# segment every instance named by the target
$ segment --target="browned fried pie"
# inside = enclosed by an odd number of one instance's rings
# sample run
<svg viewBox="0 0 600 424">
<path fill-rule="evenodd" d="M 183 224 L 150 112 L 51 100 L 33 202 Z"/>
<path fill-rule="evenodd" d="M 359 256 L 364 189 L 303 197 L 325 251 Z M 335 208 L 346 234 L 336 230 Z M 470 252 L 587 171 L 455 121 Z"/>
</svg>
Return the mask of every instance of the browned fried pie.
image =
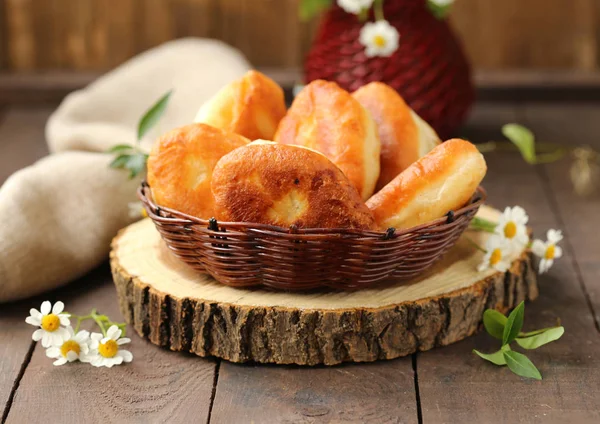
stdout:
<svg viewBox="0 0 600 424">
<path fill-rule="evenodd" d="M 364 200 L 368 199 L 374 191 L 380 170 L 380 142 L 375 123 L 366 109 L 346 91 L 333 82 L 317 80 L 307 85 L 296 97 L 286 116 L 280 122 L 275 138 L 278 143 L 304 146 L 319 151 L 332 161 L 349 179 Z"/>
<path fill-rule="evenodd" d="M 355 91 L 352 96 L 359 101 L 361 105 L 367 109 L 377 124 L 378 132 L 381 143 L 381 168 L 375 191 L 378 191 L 414 162 L 423 156 L 440 143 L 440 139 L 434 130 L 409 107 L 404 100 L 392 87 L 380 82 L 372 82 Z"/>
<path fill-rule="evenodd" d="M 349 180 L 333 163 L 320 153 L 302 147 L 262 141 L 258 141 L 235 150 L 221 158 L 214 169 L 211 187 L 215 202 L 215 212 L 217 219 L 227 221 L 262 223 L 285 227 L 294 225 L 300 228 L 348 228 L 365 229 L 372 228 L 374 224 L 372 215 Z"/>
<path fill-rule="evenodd" d="M 382 229 L 393 227 L 397 229 L 406 229 L 439 218 L 451 210 L 459 209 L 467 203 L 484 177 L 487 169 L 483 156 L 474 145 L 467 141 L 459 139 L 452 139 L 439 145 L 423 157 L 411 165 L 367 201 L 367 205 L 374 214 L 377 225 Z"/>
<path fill-rule="evenodd" d="M 172 130 L 160 137 L 154 145 L 148 160 L 148 172 L 147 177 L 154 199 L 158 205 L 174 209 L 200 218 L 207 219 L 214 216 L 214 203 L 211 190 L 211 181 L 214 166 L 222 156 L 239 147 L 248 144 L 249 140 L 237 134 L 232 133 L 203 124 L 193 124 Z"/>
<path fill-rule="evenodd" d="M 286 113 L 286 109 L 283 91 L 279 85 L 263 74 L 253 70 L 247 72 L 242 78 L 231 83 L 224 87 L 211 99 L 202 105 L 195 118 L 195 122 L 203 123 L 232 132 L 237 133 L 251 140 L 262 139 L 272 139 L 280 121 Z"/>
</svg>

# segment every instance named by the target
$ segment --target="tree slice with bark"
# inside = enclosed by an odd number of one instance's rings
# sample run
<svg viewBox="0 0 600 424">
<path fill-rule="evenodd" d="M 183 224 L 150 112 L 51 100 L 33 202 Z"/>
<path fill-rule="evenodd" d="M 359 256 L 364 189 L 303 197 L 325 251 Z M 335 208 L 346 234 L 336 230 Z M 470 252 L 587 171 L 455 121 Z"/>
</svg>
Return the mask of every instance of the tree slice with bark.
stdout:
<svg viewBox="0 0 600 424">
<path fill-rule="evenodd" d="M 473 240 L 482 247 L 490 234 L 470 231 L 426 274 L 411 282 L 351 292 L 323 291 L 303 293 L 278 292 L 261 289 L 238 289 L 222 285 L 209 276 L 197 273 L 172 255 L 149 219 L 145 219 L 122 230 L 112 243 L 111 266 L 123 316 L 139 335 L 156 344 L 175 351 L 186 351 L 201 356 L 215 356 L 234 362 L 248 362 L 311 365 L 321 364 L 332 365 L 344 362 L 362 362 L 396 358 L 458 341 L 475 333 L 480 327 L 483 311 L 490 307 L 505 312 L 524 300 L 534 300 L 538 294 L 536 275 L 533 269 L 531 253 L 525 249 L 519 253 L 507 272 L 490 271 L 478 272 L 477 268 L 484 255 L 471 244 Z M 498 218 L 498 211 L 484 206 L 479 214 L 491 219 Z"/>
</svg>

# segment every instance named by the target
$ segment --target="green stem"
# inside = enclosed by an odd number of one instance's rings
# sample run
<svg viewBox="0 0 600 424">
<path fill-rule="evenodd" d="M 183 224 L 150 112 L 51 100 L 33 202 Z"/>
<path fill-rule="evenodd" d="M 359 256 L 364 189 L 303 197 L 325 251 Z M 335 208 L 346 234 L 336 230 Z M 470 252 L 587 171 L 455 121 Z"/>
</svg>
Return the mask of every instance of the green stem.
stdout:
<svg viewBox="0 0 600 424">
<path fill-rule="evenodd" d="M 559 327 L 560 326 L 553 326 L 555 327 L 551 327 L 540 329 L 541 330 L 536 330 L 529 332 L 523 333 L 525 332 L 520 332 L 518 335 L 519 338 L 525 338 L 537 335 L 545 332 L 552 329 Z"/>
<path fill-rule="evenodd" d="M 100 328 L 101 331 L 104 336 L 106 337 L 106 329 L 102 321 L 96 312 L 96 309 L 93 309 L 90 315 L 91 315 L 91 317 Z"/>
<path fill-rule="evenodd" d="M 383 1 L 384 0 L 375 0 L 373 7 L 374 13 L 374 14 L 376 21 L 384 20 Z"/>
<path fill-rule="evenodd" d="M 497 223 L 488 220 L 480 217 L 474 217 L 469 226 L 469 230 L 489 232 L 490 233 L 494 233 L 497 225 Z"/>
</svg>

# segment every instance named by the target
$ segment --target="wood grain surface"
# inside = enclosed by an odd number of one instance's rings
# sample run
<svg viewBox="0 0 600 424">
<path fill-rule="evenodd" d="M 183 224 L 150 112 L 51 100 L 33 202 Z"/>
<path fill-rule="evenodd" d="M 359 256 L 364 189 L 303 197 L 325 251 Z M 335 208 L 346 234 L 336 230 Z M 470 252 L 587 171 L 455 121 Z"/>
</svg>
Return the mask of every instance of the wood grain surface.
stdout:
<svg viewBox="0 0 600 424">
<path fill-rule="evenodd" d="M 58 69 L 107 69 L 146 49 L 172 39 L 189 36 L 217 38 L 229 43 L 243 52 L 255 66 L 272 66 L 283 68 L 301 65 L 315 31 L 318 18 L 306 24 L 299 20 L 297 10 L 299 0 L 45 0 L 2 0 L 0 10 L 0 68 L 18 71 Z M 467 52 L 477 69 L 576 69 L 582 71 L 597 71 L 599 67 L 600 35 L 600 8 L 596 0 L 503 0 L 458 0 L 451 15 L 451 22 L 461 36 Z"/>
<path fill-rule="evenodd" d="M 584 197 L 577 195 L 573 190 L 569 175 L 573 161 L 571 157 L 559 162 L 543 166 L 540 170 L 540 177 L 544 182 L 546 193 L 555 215 L 567 238 L 567 242 L 572 255 L 572 265 L 594 312 L 597 328 L 600 328 L 600 240 L 595 227 L 600 216 L 600 186 L 594 195 Z M 539 140 L 543 141 L 591 146 L 600 153 L 600 105 L 581 105 L 571 104 L 566 107 L 559 105 L 538 105 L 525 107 L 523 112 L 525 121 L 535 129 Z"/>
<path fill-rule="evenodd" d="M 543 347 L 528 355 L 541 371 L 544 379 L 541 383 L 518 378 L 506 369 L 500 369 L 469 353 L 473 348 L 486 352 L 493 352 L 499 348 L 498 343 L 485 333 L 449 347 L 418 356 L 417 362 L 420 396 L 424 422 L 596 422 L 600 417 L 600 340 L 573 265 L 573 258 L 569 240 L 562 244 L 565 254 L 546 275 L 540 276 L 540 300 L 526 306 L 525 331 L 554 325 L 559 317 L 567 332 L 560 341 Z M 522 205 L 528 213 L 536 236 L 544 239 L 547 228 L 563 228 L 563 223 L 558 220 L 553 203 L 547 197 L 551 192 L 547 188 L 538 168 L 530 166 L 511 154 L 491 154 L 486 156 L 490 170 L 484 183 L 489 189 L 489 198 L 505 205 Z M 499 139 L 498 130 L 503 123 L 514 121 L 531 124 L 524 120 L 523 108 L 492 107 L 479 110 L 472 118 L 469 134 L 478 139 Z M 597 252 L 600 244 L 594 240 Z"/>
<path fill-rule="evenodd" d="M 473 347 L 488 352 L 497 347 L 494 340 L 482 333 L 454 345 L 397 360 L 363 364 L 311 368 L 290 366 L 238 365 L 183 355 L 155 348 L 128 330 L 133 339 L 131 348 L 136 358 L 132 364 L 102 371 L 76 363 L 71 367 L 54 367 L 38 345 L 29 359 L 32 328 L 23 322 L 29 308 L 46 299 L 65 299 L 68 308 L 78 310 L 94 306 L 118 316 L 116 296 L 106 267 L 58 291 L 39 298 L 0 307 L 0 402 L 9 422 L 114 422 L 162 422 L 172 417 L 204 422 L 449 422 L 571 422 L 594 423 L 600 421 L 599 333 L 594 325 L 594 311 L 598 311 L 600 239 L 591 224 L 598 217 L 598 198 L 581 199 L 572 193 L 566 173 L 571 161 L 537 167 L 528 167 L 512 154 L 488 155 L 490 170 L 485 182 L 491 204 L 500 207 L 519 203 L 528 210 L 537 237 L 550 227 L 564 229 L 564 257 L 540 280 L 541 297 L 526 307 L 525 329 L 553 325 L 559 316 L 566 329 L 564 338 L 529 354 L 545 378 L 540 382 L 521 379 L 508 371 L 488 364 L 471 354 Z M 501 107 L 479 104 L 463 134 L 475 140 L 498 139 L 500 125 L 515 120 L 531 126 L 542 140 L 586 143 L 597 146 L 600 108 L 597 104 L 507 105 Z M 0 110 L 0 173 L 5 176 L 44 155 L 43 127 L 49 108 L 44 114 L 39 108 Z"/>
<path fill-rule="evenodd" d="M 418 423 L 413 371 L 410 357 L 370 364 L 351 364 L 334 367 L 307 367 L 240 365 L 222 362 L 211 419 L 211 423 L 313 423 L 318 422 L 351 423 Z"/>
<path fill-rule="evenodd" d="M 85 416 L 90 423 L 151 422 L 194 422 L 207 420 L 210 407 L 215 368 L 215 360 L 202 360 L 188 355 L 173 353 L 144 342 L 129 328 L 127 336 L 134 340 L 127 347 L 135 357 L 131 364 L 107 370 L 93 367 L 88 364 L 78 363 L 69 366 L 53 367 L 51 359 L 46 357 L 44 348 L 37 346 L 21 381 L 8 416 L 7 423 L 21 423 L 54 422 L 77 423 Z M 87 313 L 94 308 L 116 320 L 121 320 L 115 291 L 106 265 L 84 279 L 74 282 L 65 290 L 53 294 L 52 298 L 64 301 L 68 310 L 81 314 Z"/>
<path fill-rule="evenodd" d="M 51 109 L 43 108 L 34 110 L 15 109 L 10 111 L 0 108 L 0 187 L 10 174 L 40 158 L 47 152 L 42 136 L 45 122 Z M 5 417 L 22 374 L 27 367 L 29 358 L 35 345 L 31 339 L 32 327 L 23 322 L 32 306 L 31 302 L 20 302 L 15 304 L 0 306 L 0 373 L 0 408 L 3 412 L 0 417 Z M 36 308 L 40 307 L 39 303 Z"/>
</svg>

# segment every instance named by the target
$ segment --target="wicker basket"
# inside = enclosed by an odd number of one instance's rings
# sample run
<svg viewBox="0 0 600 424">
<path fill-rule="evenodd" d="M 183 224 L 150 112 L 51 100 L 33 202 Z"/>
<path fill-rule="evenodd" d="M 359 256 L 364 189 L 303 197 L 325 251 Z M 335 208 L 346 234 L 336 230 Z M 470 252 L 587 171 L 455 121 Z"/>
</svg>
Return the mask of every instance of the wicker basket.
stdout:
<svg viewBox="0 0 600 424">
<path fill-rule="evenodd" d="M 262 224 L 239 222 L 217 222 L 214 218 L 204 220 L 170 209 L 157 206 L 153 203 L 150 186 L 143 182 L 138 192 L 148 214 L 168 246 L 179 258 L 199 272 L 206 272 L 223 284 L 235 287 L 264 286 L 284 290 L 305 290 L 325 287 L 339 289 L 358 289 L 367 288 L 383 282 L 396 282 L 411 279 L 428 269 L 448 250 L 454 245 L 486 198 L 485 190 L 480 187 L 466 206 L 429 223 L 397 232 L 392 227 L 385 232 L 344 229 L 309 229 L 285 228 Z"/>
</svg>

